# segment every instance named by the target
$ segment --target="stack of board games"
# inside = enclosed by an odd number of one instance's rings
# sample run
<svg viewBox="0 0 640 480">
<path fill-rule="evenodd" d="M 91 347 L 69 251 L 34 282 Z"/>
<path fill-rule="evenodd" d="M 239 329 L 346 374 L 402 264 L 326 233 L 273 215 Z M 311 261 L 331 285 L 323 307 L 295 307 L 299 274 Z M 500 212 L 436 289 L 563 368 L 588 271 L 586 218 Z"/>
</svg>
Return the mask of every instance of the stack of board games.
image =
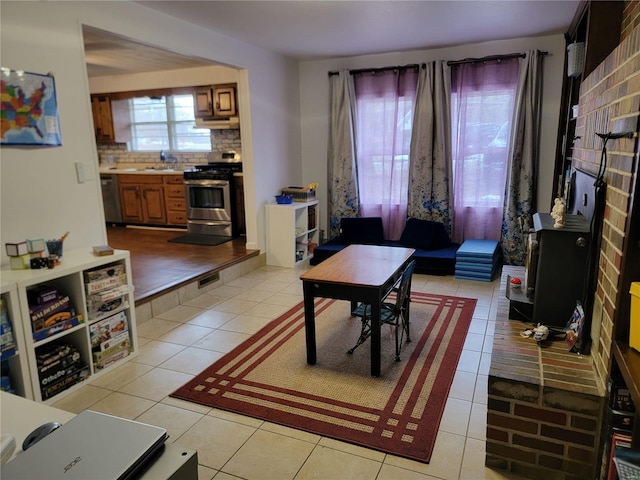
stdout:
<svg viewBox="0 0 640 480">
<path fill-rule="evenodd" d="M 86 291 L 87 295 L 92 295 L 100 292 L 118 287 L 126 284 L 126 274 L 124 270 L 124 265 L 118 264 L 113 264 L 113 265 L 84 272 L 84 278 Z"/>
<path fill-rule="evenodd" d="M 6 305 L 5 299 L 0 298 L 0 342 L 1 354 L 0 359 L 3 361 L 14 355 L 16 351 L 16 345 L 11 322 Z"/>
<path fill-rule="evenodd" d="M 130 351 L 130 338 L 128 326 L 128 320 L 124 310 L 111 316 L 91 324 L 89 326 L 94 366 L 95 370 L 100 370 L 129 355 Z"/>
<path fill-rule="evenodd" d="M 94 370 L 101 370 L 129 355 L 131 348 L 131 343 L 128 318 L 125 310 L 128 308 L 127 296 L 134 288 L 126 284 L 126 273 L 123 264 L 114 264 L 105 267 L 85 272 L 85 279 L 88 315 L 90 320 L 89 330 L 94 366 Z"/>
<path fill-rule="evenodd" d="M 89 377 L 89 369 L 82 360 L 79 351 L 72 345 L 64 343 L 49 343 L 40 347 L 36 351 L 36 360 L 40 387 L 43 401 L 65 390 Z"/>
<path fill-rule="evenodd" d="M 69 295 L 52 288 L 44 289 L 40 288 L 28 292 L 29 310 L 34 341 L 40 341 L 83 323 L 83 319 L 82 315 L 77 315 L 73 304 Z"/>
<path fill-rule="evenodd" d="M 133 286 L 125 285 L 119 285 L 119 286 L 98 292 L 87 296 L 87 307 L 89 320 L 95 320 L 104 318 L 129 307 L 127 299 L 127 294 L 133 291 Z"/>
</svg>

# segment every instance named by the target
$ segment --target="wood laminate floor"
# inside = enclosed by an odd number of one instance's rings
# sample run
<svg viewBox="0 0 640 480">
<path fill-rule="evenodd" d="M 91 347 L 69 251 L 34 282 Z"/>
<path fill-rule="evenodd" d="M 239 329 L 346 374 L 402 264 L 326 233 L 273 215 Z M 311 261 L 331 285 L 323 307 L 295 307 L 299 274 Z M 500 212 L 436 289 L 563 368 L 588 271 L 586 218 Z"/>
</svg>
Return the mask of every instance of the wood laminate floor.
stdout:
<svg viewBox="0 0 640 480">
<path fill-rule="evenodd" d="M 196 279 L 242 261 L 259 254 L 259 250 L 247 250 L 244 236 L 215 246 L 194 245 L 178 243 L 171 243 L 167 240 L 186 234 L 186 231 L 108 226 L 107 231 L 108 242 L 111 247 L 130 251 L 132 275 L 135 288 L 134 297 L 136 304 L 144 303 L 164 292 L 177 288 Z"/>
</svg>

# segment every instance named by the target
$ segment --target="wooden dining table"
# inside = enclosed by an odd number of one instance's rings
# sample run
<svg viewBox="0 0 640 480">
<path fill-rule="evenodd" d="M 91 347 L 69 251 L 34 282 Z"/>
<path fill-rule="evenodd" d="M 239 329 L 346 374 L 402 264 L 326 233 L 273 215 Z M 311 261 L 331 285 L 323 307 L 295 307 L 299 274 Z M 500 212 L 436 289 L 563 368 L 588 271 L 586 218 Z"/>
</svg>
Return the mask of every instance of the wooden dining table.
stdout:
<svg viewBox="0 0 640 480">
<path fill-rule="evenodd" d="M 303 284 L 307 364 L 314 365 L 317 360 L 315 328 L 315 320 L 314 297 L 350 300 L 352 312 L 359 302 L 371 305 L 371 376 L 379 376 L 381 368 L 381 342 L 380 325 L 381 303 L 401 277 L 402 273 L 409 263 L 415 250 L 411 248 L 353 244 L 347 247 L 301 275 Z"/>
</svg>

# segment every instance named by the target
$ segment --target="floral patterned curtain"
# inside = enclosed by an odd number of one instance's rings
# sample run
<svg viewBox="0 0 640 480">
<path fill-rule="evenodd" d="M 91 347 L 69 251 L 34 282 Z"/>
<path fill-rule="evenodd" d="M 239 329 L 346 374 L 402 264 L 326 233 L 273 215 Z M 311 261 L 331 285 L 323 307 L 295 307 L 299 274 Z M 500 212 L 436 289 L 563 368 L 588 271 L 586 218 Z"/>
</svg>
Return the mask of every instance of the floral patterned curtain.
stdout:
<svg viewBox="0 0 640 480">
<path fill-rule="evenodd" d="M 419 74 L 410 151 L 410 166 L 407 216 L 417 218 L 436 221 L 444 224 L 451 235 L 452 211 L 452 196 L 450 108 L 450 82 L 448 76 L 449 71 L 445 62 L 432 62 L 422 66 Z"/>
<path fill-rule="evenodd" d="M 344 70 L 336 74 L 330 74 L 329 138 L 328 143 L 328 191 L 329 239 L 339 236 L 340 221 L 342 217 L 359 217 L 359 199 L 357 179 L 356 153 L 355 146 L 355 97 L 353 79 L 348 70 Z"/>
<path fill-rule="evenodd" d="M 532 216 L 535 205 L 536 182 L 537 174 L 536 169 L 539 159 L 540 120 L 542 97 L 542 55 L 537 51 L 529 51 L 520 61 L 519 76 L 516 96 L 509 162 L 509 167 L 505 197 L 501 240 L 505 264 L 524 265 L 526 258 L 526 234 L 532 226 Z"/>
</svg>

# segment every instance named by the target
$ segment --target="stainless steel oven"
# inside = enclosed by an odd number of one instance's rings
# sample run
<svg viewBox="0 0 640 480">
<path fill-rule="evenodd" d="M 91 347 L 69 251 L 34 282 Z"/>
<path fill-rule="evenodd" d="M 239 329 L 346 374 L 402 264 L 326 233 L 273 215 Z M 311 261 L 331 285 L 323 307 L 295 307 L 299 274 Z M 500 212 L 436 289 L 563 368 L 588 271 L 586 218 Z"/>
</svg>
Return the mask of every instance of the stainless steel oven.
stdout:
<svg viewBox="0 0 640 480">
<path fill-rule="evenodd" d="M 232 218 L 230 192 L 230 183 L 228 179 L 213 179 L 199 178 L 197 179 L 185 179 L 185 193 L 187 201 L 187 224 L 189 232 L 201 234 L 232 236 Z"/>
<path fill-rule="evenodd" d="M 187 207 L 187 226 L 190 233 L 210 235 L 233 236 L 235 231 L 233 223 L 234 213 L 233 192 L 232 187 L 233 173 L 242 171 L 241 163 L 216 162 L 196 166 L 194 170 L 184 171 L 185 192 Z"/>
</svg>

